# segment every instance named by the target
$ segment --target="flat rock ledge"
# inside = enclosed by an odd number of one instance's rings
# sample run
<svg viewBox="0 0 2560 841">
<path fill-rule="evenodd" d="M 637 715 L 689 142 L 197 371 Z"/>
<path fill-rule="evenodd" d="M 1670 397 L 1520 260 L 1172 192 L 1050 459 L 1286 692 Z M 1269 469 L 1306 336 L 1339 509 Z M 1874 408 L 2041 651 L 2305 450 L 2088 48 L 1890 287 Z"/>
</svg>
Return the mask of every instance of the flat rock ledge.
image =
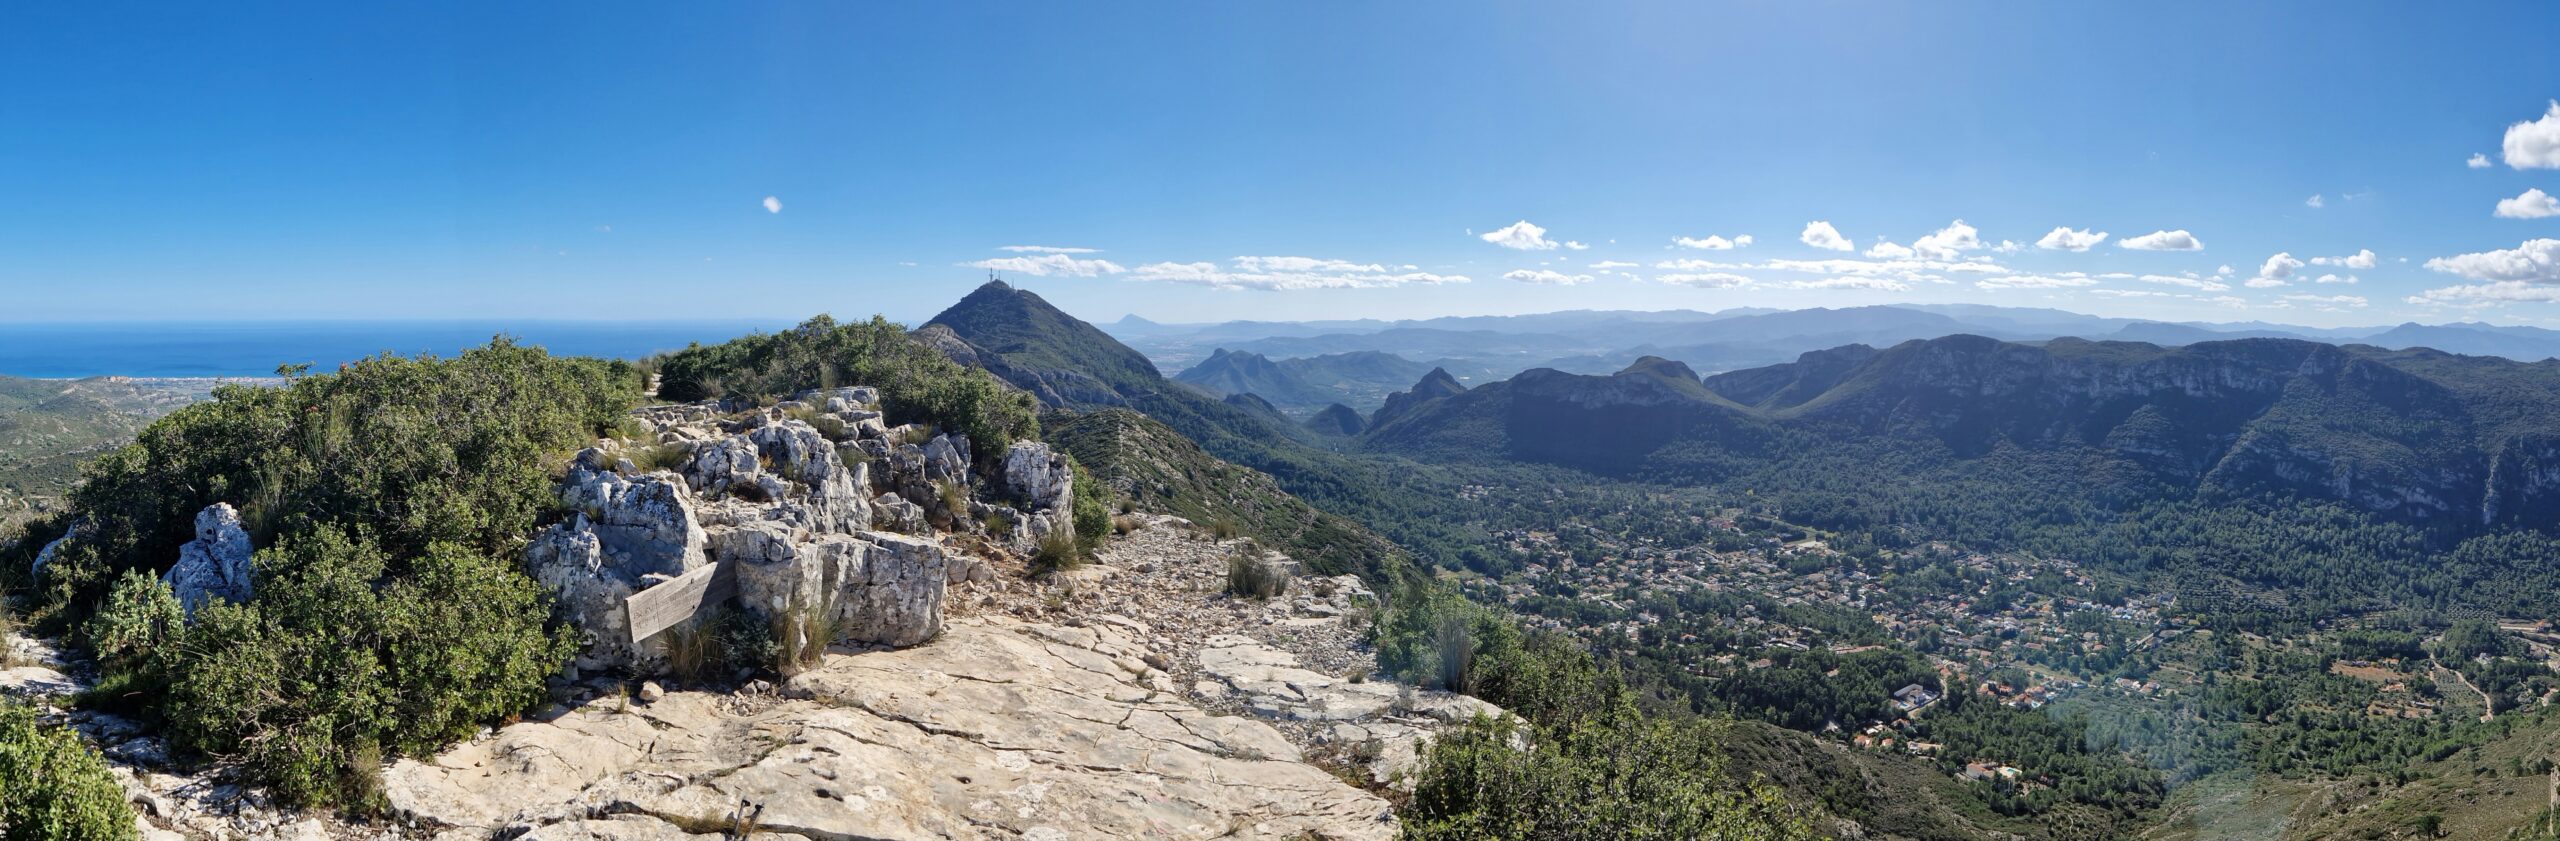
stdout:
<svg viewBox="0 0 2560 841">
<path fill-rule="evenodd" d="M 992 616 L 954 620 L 934 642 L 898 651 L 836 652 L 765 697 L 675 691 L 650 704 L 616 698 L 593 700 L 549 719 L 514 724 L 429 762 L 402 761 L 385 772 L 386 793 L 406 824 L 439 838 L 687 838 L 751 828 L 756 836 L 821 839 L 999 839 L 1246 838 L 1358 840 L 1394 838 L 1397 829 L 1386 802 L 1311 765 L 1277 729 L 1252 717 L 1210 715 L 1182 698 L 1146 661 L 1161 658 L 1115 626 L 1064 627 Z"/>
</svg>

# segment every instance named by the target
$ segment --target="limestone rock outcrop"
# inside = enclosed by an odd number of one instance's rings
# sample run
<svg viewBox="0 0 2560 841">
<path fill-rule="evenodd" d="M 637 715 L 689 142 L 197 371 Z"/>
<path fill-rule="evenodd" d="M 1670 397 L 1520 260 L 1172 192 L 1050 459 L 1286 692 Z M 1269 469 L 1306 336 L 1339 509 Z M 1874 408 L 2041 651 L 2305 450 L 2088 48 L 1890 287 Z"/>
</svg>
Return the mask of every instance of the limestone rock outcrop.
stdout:
<svg viewBox="0 0 2560 841">
<path fill-rule="evenodd" d="M 578 665 L 589 669 L 623 665 L 648 666 L 654 658 L 631 643 L 623 602 L 636 592 L 706 565 L 708 535 L 695 519 L 693 497 L 684 482 L 666 473 L 625 476 L 608 465 L 603 450 L 589 449 L 578 456 L 561 488 L 562 503 L 576 513 L 537 535 L 527 549 L 528 570 L 536 580 L 552 590 L 564 617 L 588 638 Z"/>
<path fill-rule="evenodd" d="M 942 602 L 948 585 L 992 576 L 983 563 L 947 553 L 931 536 L 936 522 L 971 529 L 987 519 L 974 510 L 953 510 L 953 488 L 965 502 L 973 483 L 970 442 L 963 436 L 884 426 L 872 388 L 809 391 L 774 406 L 733 411 L 718 403 L 649 407 L 633 414 L 659 441 L 647 450 L 611 440 L 578 455 L 559 491 L 572 517 L 538 535 L 527 552 L 535 577 L 557 593 L 563 614 L 589 638 L 581 669 L 621 668 L 648 674 L 662 664 L 657 640 L 632 641 L 625 603 L 636 594 L 709 564 L 721 564 L 741 609 L 784 633 L 828 635 L 826 639 L 783 640 L 813 646 L 852 641 L 908 647 L 931 639 L 942 627 Z M 1064 461 L 1038 450 L 1063 475 Z M 641 473 L 639 462 L 659 469 Z"/>
<path fill-rule="evenodd" d="M 163 576 L 190 617 L 209 599 L 218 598 L 236 603 L 246 603 L 254 594 L 251 539 L 244 527 L 237 511 L 227 503 L 217 503 L 200 511 L 194 521 L 195 538 L 181 547 L 179 561 Z"/>
<path fill-rule="evenodd" d="M 54 561 L 63 546 L 84 539 L 91 527 L 86 517 L 73 522 L 68 528 L 63 536 L 48 543 L 41 548 L 31 563 L 30 580 L 41 580 L 44 569 Z"/>
</svg>

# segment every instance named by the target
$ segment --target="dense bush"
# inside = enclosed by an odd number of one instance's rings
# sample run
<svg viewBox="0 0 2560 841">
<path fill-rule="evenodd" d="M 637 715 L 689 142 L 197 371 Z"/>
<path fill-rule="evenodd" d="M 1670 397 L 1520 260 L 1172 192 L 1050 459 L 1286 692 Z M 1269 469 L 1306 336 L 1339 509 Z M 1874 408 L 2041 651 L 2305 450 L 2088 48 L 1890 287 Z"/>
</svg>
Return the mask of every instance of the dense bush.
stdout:
<svg viewBox="0 0 2560 841">
<path fill-rule="evenodd" d="M 9 841 L 105 841 L 135 838 L 135 819 L 121 789 L 102 760 L 72 733 L 40 723 L 31 708 L 0 698 L 0 838 Z"/>
<path fill-rule="evenodd" d="M 1729 723 L 1678 712 L 1647 712 L 1619 673 L 1557 634 L 1522 635 L 1489 611 L 1443 593 L 1407 595 L 1405 606 L 1389 612 L 1398 629 L 1381 635 L 1411 667 L 1445 674 L 1455 634 L 1473 650 L 1457 681 L 1511 713 L 1500 720 L 1481 719 L 1442 733 L 1424 758 L 1404 821 L 1406 837 L 1418 839 L 1807 839 L 1816 837 L 1808 814 L 1766 785 L 1736 781 L 1725 772 L 1721 740 Z"/>
<path fill-rule="evenodd" d="M 820 315 L 792 329 L 772 334 L 754 334 L 717 345 L 695 345 L 656 360 L 662 398 L 675 401 L 734 398 L 767 403 L 807 389 L 860 385 L 878 387 L 890 423 L 924 422 L 968 437 L 979 460 L 997 459 L 1014 440 L 1038 437 L 1034 404 L 1029 395 L 1010 389 L 983 371 L 960 365 L 912 339 L 899 326 L 877 317 L 867 322 L 842 324 Z"/>
<path fill-rule="evenodd" d="M 1649 717 L 1622 702 L 1609 711 L 1568 726 L 1536 726 L 1513 719 L 1476 721 L 1444 732 L 1431 747 L 1404 821 L 1405 837 L 1419 841 L 1443 839 L 1810 839 L 1818 837 L 1806 815 L 1771 786 L 1738 784 L 1725 775 L 1719 745 L 1720 726 L 1705 719 Z"/>
<path fill-rule="evenodd" d="M 556 501 L 547 466 L 617 422 L 637 399 L 642 382 L 637 370 L 624 363 L 560 358 L 501 339 L 448 360 L 383 356 L 348 364 L 335 374 L 292 377 L 283 387 L 223 386 L 213 400 L 186 407 L 150 425 L 136 442 L 91 463 L 70 500 L 89 525 L 86 537 L 65 543 L 38 586 L 47 604 L 76 620 L 94 607 L 118 572 L 129 569 L 160 570 L 176 560 L 178 547 L 192 538 L 195 515 L 217 501 L 238 506 L 257 546 L 328 523 L 362 524 L 394 559 L 393 574 L 432 543 L 449 542 L 495 554 L 512 552 Z"/>
<path fill-rule="evenodd" d="M 106 669 L 85 702 L 157 719 L 177 748 L 233 759 L 286 802 L 369 806 L 371 782 L 384 756 L 428 752 L 541 701 L 546 680 L 571 653 L 564 634 L 545 627 L 550 612 L 538 585 L 519 568 L 523 542 L 559 505 L 549 467 L 616 424 L 641 391 L 640 372 L 627 364 L 557 357 L 501 340 L 450 359 L 377 357 L 322 375 L 293 375 L 280 387 L 231 386 L 150 426 L 134 443 L 91 464 L 72 498 L 88 529 L 61 549 L 38 587 L 48 616 L 91 646 Z M 172 594 L 153 574 L 175 560 L 199 510 L 218 501 L 238 506 L 257 546 L 255 598 L 248 604 L 210 603 L 185 627 Z"/>
<path fill-rule="evenodd" d="M 1070 455 L 1068 459 L 1073 479 L 1074 496 L 1071 508 L 1071 517 L 1076 535 L 1087 547 L 1099 547 L 1113 532 L 1111 509 L 1113 495 L 1110 488 L 1096 479 Z"/>
<path fill-rule="evenodd" d="M 547 631 L 539 586 L 499 561 L 453 544 L 438 543 L 411 563 L 411 573 L 378 587 L 391 558 L 363 534 L 324 528 L 259 554 L 259 592 L 251 604 L 209 603 L 166 666 L 168 687 L 161 714 L 176 745 L 204 753 L 237 757 L 288 802 L 366 806 L 373 767 L 387 754 L 422 755 L 471 734 L 478 725 L 527 709 L 544 698 L 544 681 L 573 650 L 565 633 Z"/>
<path fill-rule="evenodd" d="M 1500 665 L 1520 652 L 1521 634 L 1505 615 L 1470 601 L 1445 585 L 1424 581 L 1405 588 L 1382 610 L 1369 630 L 1381 669 L 1407 683 L 1490 697 L 1479 683 L 1503 670 Z"/>
</svg>

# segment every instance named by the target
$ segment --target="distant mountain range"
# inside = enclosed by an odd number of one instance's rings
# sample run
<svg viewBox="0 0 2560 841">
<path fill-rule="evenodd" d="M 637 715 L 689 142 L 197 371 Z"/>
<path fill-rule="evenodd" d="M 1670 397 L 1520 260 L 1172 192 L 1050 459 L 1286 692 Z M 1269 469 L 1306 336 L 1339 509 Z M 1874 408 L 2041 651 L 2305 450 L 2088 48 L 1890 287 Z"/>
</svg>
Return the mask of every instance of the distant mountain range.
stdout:
<svg viewBox="0 0 2560 841">
<path fill-rule="evenodd" d="M 1421 371 L 1441 367 L 1462 383 L 1487 383 L 1538 367 L 1583 374 L 1613 373 L 1649 356 L 1675 360 L 1709 373 L 1785 364 L 1810 351 L 1856 344 L 1885 347 L 1911 340 L 1970 334 L 2026 344 L 2070 338 L 2176 346 L 2248 338 L 2277 338 L 2397 350 L 2425 348 L 2456 354 L 2534 361 L 2560 356 L 2560 330 L 2479 323 L 2322 328 L 2263 323 L 2168 322 L 2094 316 L 2054 309 L 1958 304 L 1776 310 L 1749 308 L 1720 311 L 1572 311 L 1531 315 L 1297 322 L 1240 321 L 1211 324 L 1162 324 L 1130 316 L 1102 329 L 1161 366 L 1185 369 L 1174 378 L 1218 395 L 1254 393 L 1293 416 L 1305 416 L 1336 402 L 1367 413 Z"/>
<path fill-rule="evenodd" d="M 2560 517 L 2560 388 L 2560 364 L 2293 338 L 2242 338 L 2174 345 L 2064 338 L 2018 341 L 1962 333 L 1877 343 L 1848 342 L 1799 353 L 1788 362 L 1701 376 L 1696 366 L 1671 356 L 1645 356 L 1608 375 L 1539 368 L 1471 386 L 1439 367 L 1382 400 L 1370 416 L 1325 408 L 1322 422 L 1292 423 L 1261 399 L 1225 399 L 1161 376 L 1143 354 L 1022 291 L 991 283 L 937 318 L 924 332 L 1057 407 L 1129 406 L 1157 418 L 1220 454 L 1282 475 L 1317 441 L 1354 434 L 1350 448 L 1427 460 L 1551 464 L 1611 475 L 1678 481 L 1717 481 L 1825 458 L 1870 466 L 1894 460 L 1996 481 L 2042 470 L 2078 493 L 2144 498 L 2232 495 L 2335 501 L 2384 518 L 2466 529 Z M 1724 337 L 1895 336 L 1999 316 L 2014 330 L 2087 318 L 2036 310 L 1956 311 L 1871 307 L 1736 315 L 1709 322 Z M 1334 363 L 1298 365 L 1230 351 L 1199 375 L 1223 387 L 1303 386 L 1293 371 L 1331 370 Z M 2388 328 L 2374 333 L 2521 345 L 2550 331 L 2470 325 Z M 1664 321 L 1562 313 L 1518 322 L 1539 330 L 1574 319 L 1634 330 Z M 2142 322 L 2114 325 L 2112 332 L 2163 328 Z"/>
<path fill-rule="evenodd" d="M 1456 394 L 1431 380 L 1391 399 L 1399 413 L 1374 420 L 1363 441 L 1366 448 L 1438 459 L 1502 459 L 1563 465 L 1614 475 L 1709 478 L 1747 464 L 1850 452 L 1940 454 L 1952 463 L 1989 463 L 2000 452 L 2068 459 L 2079 486 L 2111 492 L 2327 498 L 2391 519 L 2483 525 L 2545 522 L 2560 510 L 2560 431 L 2560 364 L 2286 339 L 2236 339 L 2175 347 L 2064 338 L 2031 345 L 1960 334 L 1877 348 L 1854 344 L 1804 354 L 1794 363 L 1700 377 L 1682 363 L 1654 356 L 1606 377 L 1540 369 Z"/>
</svg>

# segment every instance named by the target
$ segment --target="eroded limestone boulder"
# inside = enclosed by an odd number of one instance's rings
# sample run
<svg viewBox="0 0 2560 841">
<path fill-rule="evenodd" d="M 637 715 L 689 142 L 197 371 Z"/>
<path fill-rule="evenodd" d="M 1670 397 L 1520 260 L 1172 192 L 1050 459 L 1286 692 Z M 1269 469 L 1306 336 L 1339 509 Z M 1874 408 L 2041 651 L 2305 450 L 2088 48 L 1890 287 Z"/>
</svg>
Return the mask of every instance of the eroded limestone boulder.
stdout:
<svg viewBox="0 0 2560 841">
<path fill-rule="evenodd" d="M 794 420 L 758 428 L 747 435 L 764 461 L 774 464 L 774 472 L 789 482 L 778 500 L 793 519 L 815 532 L 851 533 L 871 527 L 867 464 L 846 465 L 832 440 L 810 425 Z"/>
<path fill-rule="evenodd" d="M 589 639 L 577 663 L 583 668 L 626 666 L 648 668 L 656 659 L 646 648 L 633 646 L 623 603 L 634 593 L 706 565 L 708 536 L 694 514 L 694 500 L 683 482 L 668 474 L 627 475 L 595 468 L 603 454 L 591 451 L 581 454 L 561 492 L 564 504 L 575 512 L 568 520 L 541 531 L 528 545 L 526 557 L 530 574 L 554 593 L 563 616 Z"/>
<path fill-rule="evenodd" d="M 163 576 L 190 617 L 209 599 L 218 598 L 236 603 L 246 603 L 254 594 L 251 541 L 236 510 L 227 503 L 216 503 L 200 512 L 195 519 L 195 539 L 181 546 L 179 561 Z"/>
<path fill-rule="evenodd" d="M 87 519 L 83 518 L 73 522 L 67 529 L 64 535 L 48 543 L 40 549 L 32 562 L 30 572 L 31 580 L 40 580 L 44 569 L 54 561 L 64 546 L 85 538 L 91 526 Z"/>
<path fill-rule="evenodd" d="M 1026 510 L 1035 511 L 1070 506 L 1072 498 L 1072 472 L 1064 455 L 1052 452 L 1046 443 L 1033 441 L 1019 441 L 1010 446 L 1004 458 L 1002 476 L 1005 493 L 1022 504 Z"/>
</svg>

